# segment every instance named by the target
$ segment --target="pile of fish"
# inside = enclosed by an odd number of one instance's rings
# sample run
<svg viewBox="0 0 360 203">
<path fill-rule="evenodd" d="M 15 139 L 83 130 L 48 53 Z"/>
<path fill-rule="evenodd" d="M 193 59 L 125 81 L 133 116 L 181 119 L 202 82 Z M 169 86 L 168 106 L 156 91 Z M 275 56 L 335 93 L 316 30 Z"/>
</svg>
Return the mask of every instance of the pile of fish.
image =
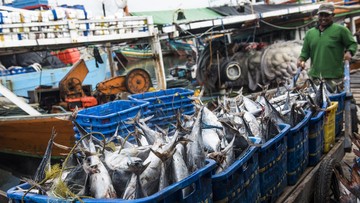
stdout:
<svg viewBox="0 0 360 203">
<path fill-rule="evenodd" d="M 214 159 L 217 163 L 216 173 L 220 173 L 227 169 L 234 162 L 242 157 L 249 147 L 254 145 L 250 138 L 254 137 L 261 140 L 260 144 L 264 143 L 280 133 L 279 124 L 284 123 L 294 126 L 304 118 L 304 109 L 310 109 L 315 113 L 320 110 L 327 98 L 323 83 L 317 86 L 310 82 L 300 88 L 279 88 L 271 93 L 265 87 L 262 93 L 251 98 L 243 95 L 240 89 L 233 98 L 227 95 L 205 105 L 197 99 L 194 103 L 197 111 L 192 115 L 182 115 L 178 112 L 176 124 L 167 129 L 157 127 L 153 129 L 149 127 L 147 123 L 152 117 L 141 118 L 139 113 L 134 119 L 130 119 L 126 122 L 135 126 L 135 131 L 131 132 L 124 138 L 115 133 L 111 138 L 97 139 L 102 133 L 94 132 L 87 132 L 73 119 L 74 125 L 78 128 L 81 138 L 73 147 L 62 146 L 55 143 L 56 147 L 61 147 L 69 151 L 68 156 L 61 165 L 51 165 L 50 158 L 56 132 L 53 132 L 44 158 L 37 171 L 33 180 L 26 181 L 33 187 L 26 191 L 59 198 L 81 199 L 79 197 L 137 199 L 154 194 L 168 186 L 177 183 L 205 166 L 206 159 Z M 194 188 L 190 186 L 182 191 L 184 195 L 189 194 Z M 77 117 L 75 112 L 73 117 Z"/>
</svg>

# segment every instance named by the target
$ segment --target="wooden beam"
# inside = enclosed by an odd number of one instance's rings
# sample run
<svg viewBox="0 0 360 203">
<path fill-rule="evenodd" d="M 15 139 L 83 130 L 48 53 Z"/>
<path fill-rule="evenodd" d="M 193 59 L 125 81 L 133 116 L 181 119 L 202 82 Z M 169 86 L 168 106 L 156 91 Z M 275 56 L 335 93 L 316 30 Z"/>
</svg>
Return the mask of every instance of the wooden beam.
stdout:
<svg viewBox="0 0 360 203">
<path fill-rule="evenodd" d="M 37 115 L 41 115 L 41 113 L 40 113 L 31 106 L 22 100 L 18 97 L 12 92 L 4 86 L 1 83 L 0 85 L 0 93 L 7 98 L 16 105 L 30 115 L 36 116 Z"/>
</svg>

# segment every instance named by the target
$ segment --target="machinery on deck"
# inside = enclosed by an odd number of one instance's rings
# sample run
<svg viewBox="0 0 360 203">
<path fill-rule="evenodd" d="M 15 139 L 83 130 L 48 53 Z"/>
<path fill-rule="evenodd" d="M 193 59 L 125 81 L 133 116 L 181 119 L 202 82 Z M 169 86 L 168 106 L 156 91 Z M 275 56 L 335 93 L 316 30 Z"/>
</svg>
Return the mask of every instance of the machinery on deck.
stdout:
<svg viewBox="0 0 360 203">
<path fill-rule="evenodd" d="M 105 103 L 114 100 L 119 93 L 127 92 L 133 94 L 142 93 L 148 91 L 152 85 L 150 76 L 148 72 L 139 68 L 137 68 L 132 70 L 123 76 L 117 76 L 104 81 L 97 84 L 96 91 L 95 95 L 97 99 L 99 104 Z"/>
<path fill-rule="evenodd" d="M 59 108 L 62 110 L 74 110 L 76 106 L 80 109 L 90 107 L 109 102 L 118 98 L 118 94 L 122 93 L 130 94 L 146 92 L 152 85 L 150 76 L 148 72 L 142 69 L 134 69 L 128 72 L 126 75 L 113 77 L 97 84 L 95 93 L 93 95 L 91 85 L 84 85 L 82 84 L 86 76 L 89 72 L 83 59 L 80 59 L 59 83 L 59 88 L 45 88 L 43 87 L 34 91 L 34 101 L 39 103 L 41 108 L 49 112 L 57 112 Z"/>
<path fill-rule="evenodd" d="M 74 110 L 76 106 L 81 109 L 81 108 L 85 108 L 98 105 L 98 103 L 95 97 L 86 95 L 83 89 L 82 83 L 89 72 L 83 59 L 80 59 L 59 83 L 60 97 L 61 101 L 60 106 L 61 106 L 69 110 Z"/>
</svg>

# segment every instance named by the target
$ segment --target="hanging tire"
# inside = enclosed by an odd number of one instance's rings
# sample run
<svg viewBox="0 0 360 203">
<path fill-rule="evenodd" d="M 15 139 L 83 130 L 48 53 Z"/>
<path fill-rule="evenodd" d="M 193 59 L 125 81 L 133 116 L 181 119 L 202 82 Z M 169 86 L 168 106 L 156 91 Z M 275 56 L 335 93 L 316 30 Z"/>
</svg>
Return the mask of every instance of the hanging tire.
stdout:
<svg viewBox="0 0 360 203">
<path fill-rule="evenodd" d="M 334 170 L 338 170 L 339 174 L 343 175 L 342 167 L 341 166 L 339 162 L 338 163 L 335 159 L 329 158 L 325 158 L 321 163 L 319 168 L 317 172 L 317 179 L 315 184 L 314 201 L 314 202 L 319 203 L 330 203 L 334 202 L 335 203 L 340 201 L 340 185 L 339 181 L 336 177 Z"/>
</svg>

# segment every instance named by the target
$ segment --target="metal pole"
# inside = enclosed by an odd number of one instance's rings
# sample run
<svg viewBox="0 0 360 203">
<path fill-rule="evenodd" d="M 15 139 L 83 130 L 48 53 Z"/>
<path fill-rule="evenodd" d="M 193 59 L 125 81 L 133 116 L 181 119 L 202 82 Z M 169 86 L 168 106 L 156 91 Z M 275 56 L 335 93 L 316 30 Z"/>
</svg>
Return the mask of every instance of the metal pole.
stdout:
<svg viewBox="0 0 360 203">
<path fill-rule="evenodd" d="M 220 90 L 221 88 L 221 81 L 220 76 L 221 78 L 220 70 L 220 66 L 219 55 L 219 51 L 217 51 L 217 56 L 218 70 L 218 79 L 219 83 L 218 86 Z"/>
<path fill-rule="evenodd" d="M 344 76 L 345 74 L 344 81 L 344 90 L 346 93 L 346 97 L 344 103 L 344 111 L 343 113 L 345 125 L 344 134 L 345 139 L 344 142 L 344 148 L 345 152 L 351 152 L 352 143 L 350 137 L 350 136 L 352 132 L 352 127 L 351 108 L 351 104 L 352 94 L 350 91 L 350 72 L 349 61 L 347 60 L 345 60 L 344 71 Z"/>
</svg>

